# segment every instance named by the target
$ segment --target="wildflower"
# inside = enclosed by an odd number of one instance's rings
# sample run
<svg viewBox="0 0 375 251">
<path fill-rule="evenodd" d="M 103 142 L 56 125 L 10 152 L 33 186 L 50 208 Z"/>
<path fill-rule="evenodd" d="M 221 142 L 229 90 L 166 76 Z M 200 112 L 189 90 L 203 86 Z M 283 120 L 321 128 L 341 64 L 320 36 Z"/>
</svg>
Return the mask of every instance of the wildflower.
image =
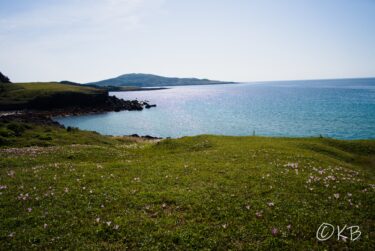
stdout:
<svg viewBox="0 0 375 251">
<path fill-rule="evenodd" d="M 140 180 L 140 178 L 139 177 L 135 177 L 134 180 L 134 181 L 139 182 Z"/>
<path fill-rule="evenodd" d="M 340 196 L 339 193 L 335 193 L 334 196 L 337 200 Z"/>
<path fill-rule="evenodd" d="M 261 211 L 257 211 L 259 212 L 255 212 L 257 213 L 255 214 L 257 218 L 262 218 L 262 212 Z"/>
<path fill-rule="evenodd" d="M 7 187 L 6 185 L 0 185 L 0 190 L 4 190 L 8 188 Z"/>
<path fill-rule="evenodd" d="M 12 171 L 8 171 L 7 174 L 8 176 L 13 177 L 15 176 L 15 171 L 11 170 Z"/>
<path fill-rule="evenodd" d="M 8 236 L 12 238 L 13 236 L 14 238 L 15 233 L 16 232 L 11 232 Z"/>
<path fill-rule="evenodd" d="M 266 204 L 270 207 L 273 207 L 274 205 L 274 203 L 273 202 L 269 202 Z"/>
<path fill-rule="evenodd" d="M 104 208 L 104 205 L 102 203 L 101 208 Z"/>
<path fill-rule="evenodd" d="M 114 227 L 115 230 L 118 230 L 119 229 L 119 225 L 116 224 Z"/>
<path fill-rule="evenodd" d="M 287 224 L 287 229 L 290 230 L 291 228 L 291 224 L 289 224 L 288 226 Z"/>
<path fill-rule="evenodd" d="M 69 190 L 66 186 L 64 189 L 65 194 L 66 193 L 70 192 L 69 191 Z"/>
<path fill-rule="evenodd" d="M 248 210 L 250 210 L 250 205 L 246 205 L 245 208 Z"/>
<path fill-rule="evenodd" d="M 27 208 L 27 210 L 29 213 L 32 212 L 32 208 Z"/>
<path fill-rule="evenodd" d="M 272 228 L 271 232 L 273 236 L 277 236 L 279 232 L 277 228 L 273 227 L 275 228 Z"/>
<path fill-rule="evenodd" d="M 167 204 L 165 203 L 163 203 L 162 206 L 163 209 L 167 207 Z"/>
<path fill-rule="evenodd" d="M 348 197 L 351 197 L 353 195 L 351 193 L 347 193 Z"/>
<path fill-rule="evenodd" d="M 27 200 L 29 198 L 29 194 L 27 193 L 24 195 L 22 192 L 17 198 L 20 200 Z"/>
<path fill-rule="evenodd" d="M 94 220 L 98 223 L 100 222 L 100 218 L 99 217 Z"/>
<path fill-rule="evenodd" d="M 222 226 L 225 230 L 227 228 L 228 224 L 222 224 Z"/>
<path fill-rule="evenodd" d="M 45 230 L 48 226 L 48 224 L 44 223 L 43 227 L 44 227 Z"/>
<path fill-rule="evenodd" d="M 107 226 L 110 226 L 112 222 L 110 221 L 108 221 L 106 222 Z"/>
</svg>

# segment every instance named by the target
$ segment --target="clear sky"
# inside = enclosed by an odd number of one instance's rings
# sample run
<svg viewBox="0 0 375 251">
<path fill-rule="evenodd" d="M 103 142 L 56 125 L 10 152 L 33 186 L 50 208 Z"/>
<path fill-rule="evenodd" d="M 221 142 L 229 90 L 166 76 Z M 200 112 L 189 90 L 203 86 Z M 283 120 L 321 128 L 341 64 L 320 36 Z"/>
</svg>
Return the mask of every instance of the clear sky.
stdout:
<svg viewBox="0 0 375 251">
<path fill-rule="evenodd" d="M 7 75 L 14 81 L 35 81 L 68 80 L 80 82 L 89 82 L 108 78 L 131 72 L 157 74 L 167 76 L 208 78 L 217 80 L 240 81 L 364 77 L 375 76 L 375 0 L 157 0 L 0 0 L 0 71 Z"/>
</svg>

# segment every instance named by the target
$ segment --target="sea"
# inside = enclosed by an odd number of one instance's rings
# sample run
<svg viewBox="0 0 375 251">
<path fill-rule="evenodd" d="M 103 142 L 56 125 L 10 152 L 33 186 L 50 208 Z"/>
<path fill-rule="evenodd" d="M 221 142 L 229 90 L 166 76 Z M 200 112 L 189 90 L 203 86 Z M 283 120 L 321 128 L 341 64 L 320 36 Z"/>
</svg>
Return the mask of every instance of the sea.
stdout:
<svg viewBox="0 0 375 251">
<path fill-rule="evenodd" d="M 111 112 L 99 114 L 64 117 L 58 117 L 54 119 L 66 126 L 70 126 L 93 131 L 108 135 L 148 135 L 165 138 L 169 137 L 173 138 L 206 134 L 241 136 L 251 135 L 262 136 L 289 137 L 327 137 L 341 139 L 375 139 L 375 78 L 354 79 L 313 80 L 258 82 L 231 84 L 169 87 L 169 89 L 144 91 L 114 92 L 109 94 L 128 100 L 147 101 L 158 106 L 140 111 L 131 111 Z"/>
</svg>

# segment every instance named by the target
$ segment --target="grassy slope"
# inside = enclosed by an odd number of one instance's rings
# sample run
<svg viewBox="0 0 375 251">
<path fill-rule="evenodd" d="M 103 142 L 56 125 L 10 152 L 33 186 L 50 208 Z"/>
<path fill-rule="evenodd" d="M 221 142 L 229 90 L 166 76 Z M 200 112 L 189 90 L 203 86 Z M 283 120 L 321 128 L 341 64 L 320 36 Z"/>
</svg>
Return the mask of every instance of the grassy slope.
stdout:
<svg viewBox="0 0 375 251">
<path fill-rule="evenodd" d="M 171 249 L 213 249 L 312 250 L 337 249 L 347 247 L 356 250 L 369 250 L 374 248 L 374 185 L 375 149 L 375 141 L 340 141 L 325 139 L 304 139 L 206 136 L 190 137 L 151 143 L 105 137 L 94 133 L 48 127 L 31 126 L 22 131 L 20 136 L 8 135 L 8 146 L 47 145 L 51 147 L 3 148 L 0 152 L 0 186 L 7 186 L 0 191 L 0 215 L 1 219 L 0 250 L 45 249 Z M 319 243 L 315 237 L 317 228 L 324 222 L 339 225 L 359 225 L 362 233 L 361 239 L 353 243 L 334 240 Z M 1 124 L 2 130 L 11 133 L 13 126 Z M 277 228 L 279 232 L 276 237 L 271 234 L 271 228 Z M 298 163 L 298 168 L 292 168 L 286 163 Z M 339 198 L 334 198 L 334 194 L 339 194 Z M 275 206 L 268 206 L 271 201 Z"/>
<path fill-rule="evenodd" d="M 78 86 L 52 82 L 50 83 L 24 83 L 4 84 L 0 84 L 0 103 L 8 104 L 11 103 L 24 103 L 35 98 L 35 97 L 46 96 L 57 93 L 72 92 L 81 92 L 89 94 L 94 93 L 99 93 L 103 91 L 92 87 Z"/>
</svg>

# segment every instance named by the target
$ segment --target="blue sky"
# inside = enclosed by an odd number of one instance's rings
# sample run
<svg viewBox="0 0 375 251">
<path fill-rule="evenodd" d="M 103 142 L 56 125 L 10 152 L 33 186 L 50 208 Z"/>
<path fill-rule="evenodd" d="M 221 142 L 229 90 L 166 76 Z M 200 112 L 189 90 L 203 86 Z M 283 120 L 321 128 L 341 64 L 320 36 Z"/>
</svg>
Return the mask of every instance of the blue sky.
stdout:
<svg viewBox="0 0 375 251">
<path fill-rule="evenodd" d="M 0 70 L 14 81 L 37 81 L 68 80 L 80 82 L 90 82 L 133 72 L 152 73 L 166 76 L 210 78 L 220 80 L 243 81 L 305 79 L 361 77 L 375 76 L 375 0 L 186 0 L 0 0 Z"/>
</svg>

